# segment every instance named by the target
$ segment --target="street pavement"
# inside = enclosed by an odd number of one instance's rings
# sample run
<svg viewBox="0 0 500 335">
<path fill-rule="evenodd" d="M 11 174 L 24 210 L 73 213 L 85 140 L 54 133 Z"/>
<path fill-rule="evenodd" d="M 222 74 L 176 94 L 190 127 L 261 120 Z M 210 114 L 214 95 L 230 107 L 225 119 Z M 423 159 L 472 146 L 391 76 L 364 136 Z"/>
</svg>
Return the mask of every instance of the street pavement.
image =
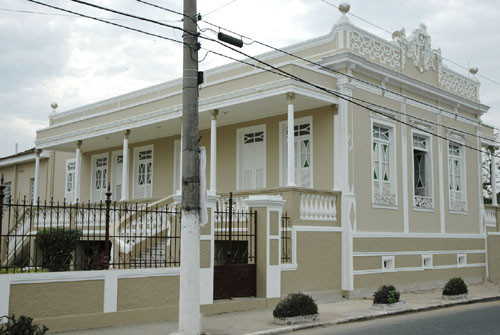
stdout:
<svg viewBox="0 0 500 335">
<path fill-rule="evenodd" d="M 367 334 L 374 335 L 437 335 L 470 335 L 480 334 L 483 335 L 496 335 L 500 334 L 500 301 L 494 301 L 477 304 L 461 305 L 443 309 L 387 317 L 374 319 L 368 321 L 351 323 L 326 327 L 320 327 L 312 329 L 294 332 L 298 335 L 363 335 Z"/>
<path fill-rule="evenodd" d="M 401 294 L 401 300 L 406 302 L 405 308 L 399 311 L 387 312 L 373 309 L 372 299 L 344 299 L 339 301 L 319 302 L 320 321 L 290 326 L 276 325 L 273 321 L 272 310 L 269 309 L 230 313 L 202 317 L 202 329 L 204 334 L 258 335 L 281 334 L 304 329 L 345 323 L 349 323 L 357 321 L 383 317 L 393 314 L 411 313 L 430 310 L 463 304 L 474 304 L 471 306 L 480 306 L 480 302 L 500 300 L 500 285 L 489 283 L 478 285 L 469 285 L 469 299 L 458 301 L 442 301 L 441 290 L 424 291 Z M 156 335 L 174 333 L 177 329 L 177 321 L 167 321 L 166 322 L 146 323 L 142 324 L 103 328 L 99 329 L 64 332 L 58 333 L 62 335 L 81 335 L 85 334 L 100 335 L 132 335 L 141 334 Z M 495 334 L 500 334 L 500 327 L 499 331 Z M 400 334 L 396 332 L 392 334 Z"/>
</svg>

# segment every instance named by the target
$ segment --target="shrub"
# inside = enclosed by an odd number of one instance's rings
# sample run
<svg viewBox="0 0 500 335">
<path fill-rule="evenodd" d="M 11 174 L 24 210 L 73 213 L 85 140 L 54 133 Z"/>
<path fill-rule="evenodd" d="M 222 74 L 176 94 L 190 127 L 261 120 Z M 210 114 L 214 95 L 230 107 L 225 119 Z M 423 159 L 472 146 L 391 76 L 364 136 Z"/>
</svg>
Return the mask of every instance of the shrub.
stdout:
<svg viewBox="0 0 500 335">
<path fill-rule="evenodd" d="M 468 293 L 468 289 L 466 284 L 465 283 L 462 278 L 458 277 L 456 278 L 452 278 L 448 281 L 443 290 L 443 295 L 460 295 Z"/>
<path fill-rule="evenodd" d="M 31 317 L 21 316 L 17 320 L 14 315 L 11 317 L 7 317 L 8 321 L 0 326 L 0 334 L 4 335 L 41 335 L 45 334 L 48 330 L 48 329 L 44 324 L 41 329 L 39 325 L 33 324 L 33 320 Z"/>
<path fill-rule="evenodd" d="M 75 251 L 78 241 L 82 234 L 81 232 L 62 228 L 54 228 L 50 229 L 44 229 L 37 232 L 36 241 L 42 252 L 42 266 L 49 269 L 51 271 L 64 271 L 69 270 L 69 265 L 73 257 L 72 253 Z"/>
<path fill-rule="evenodd" d="M 273 312 L 273 316 L 277 318 L 282 318 L 300 316 L 318 314 L 318 308 L 312 297 L 308 295 L 300 293 L 296 293 L 294 294 L 289 294 L 286 298 L 282 299 L 276 307 Z"/>
<path fill-rule="evenodd" d="M 389 304 L 398 302 L 400 298 L 400 294 L 399 291 L 393 286 L 391 285 L 387 286 L 385 285 L 381 287 L 380 286 L 379 290 L 374 293 L 374 299 L 373 303 L 376 304 Z"/>
</svg>

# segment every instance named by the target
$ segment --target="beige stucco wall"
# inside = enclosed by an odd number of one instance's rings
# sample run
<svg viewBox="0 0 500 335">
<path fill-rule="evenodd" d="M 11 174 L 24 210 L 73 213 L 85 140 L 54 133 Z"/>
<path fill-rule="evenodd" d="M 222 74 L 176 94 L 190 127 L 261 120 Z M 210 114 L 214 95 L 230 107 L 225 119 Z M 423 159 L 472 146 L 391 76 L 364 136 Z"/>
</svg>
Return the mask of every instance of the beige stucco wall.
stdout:
<svg viewBox="0 0 500 335">
<path fill-rule="evenodd" d="M 481 238 L 474 239 L 444 238 L 391 238 L 354 238 L 353 245 L 353 252 L 383 252 L 418 251 L 441 251 L 452 250 L 456 251 L 465 250 L 484 250 L 484 240 Z"/>
<path fill-rule="evenodd" d="M 24 315 L 36 318 L 75 315 L 103 312 L 104 281 L 100 280 L 94 280 L 92 281 L 81 281 L 61 282 L 37 284 L 19 284 L 11 285 L 10 292 L 10 303 L 9 314 Z"/>
<path fill-rule="evenodd" d="M 381 209 L 372 205 L 372 186 L 371 119 L 376 120 L 381 119 L 376 114 L 358 106 L 352 106 L 354 130 L 353 163 L 354 184 L 357 206 L 357 229 L 361 231 L 375 231 L 402 232 L 404 227 L 403 201 L 407 203 L 409 211 L 408 224 L 410 232 L 439 233 L 441 229 L 440 214 L 440 201 L 439 184 L 440 180 L 438 158 L 439 144 L 442 148 L 443 158 L 443 170 L 445 222 L 445 233 L 479 233 L 480 229 L 479 220 L 479 157 L 477 152 L 471 149 L 465 148 L 465 169 L 467 205 L 468 209 L 465 213 L 451 213 L 449 208 L 448 155 L 448 142 L 431 136 L 432 148 L 432 192 L 434 203 L 434 209 L 423 211 L 413 207 L 413 163 L 412 140 L 412 127 L 387 119 L 386 121 L 394 124 L 395 133 L 396 179 L 392 176 L 397 185 L 397 207 L 389 209 Z M 401 103 L 374 93 L 354 89 L 353 96 L 399 112 L 403 111 Z M 407 103 L 405 107 L 408 115 L 428 120 L 432 122 L 437 122 L 437 115 Z M 443 116 L 442 120 L 443 124 L 472 134 L 476 133 L 475 127 Z M 402 156 L 402 149 L 407 152 L 407 171 L 403 171 Z M 473 136 L 467 136 L 464 144 L 475 146 L 476 140 Z M 439 107 L 439 102 L 430 100 L 420 96 L 415 96 L 420 100 Z M 403 127 L 406 131 L 407 141 L 405 148 L 402 147 L 402 133 Z M 408 192 L 407 197 L 402 193 L 405 174 Z M 432 125 L 431 132 L 438 134 L 437 125 Z M 400 114 L 395 114 L 396 119 L 400 119 Z M 409 95 L 409 92 L 402 91 L 403 94 Z"/>
<path fill-rule="evenodd" d="M 4 182 L 11 182 L 12 199 L 15 201 L 23 201 L 25 196 L 27 204 L 30 202 L 31 188 L 30 180 L 35 177 L 35 160 L 0 168 L 0 175 L 4 174 Z M 48 158 L 41 158 L 40 163 L 39 178 L 39 196 L 41 201 L 50 200 L 50 195 L 49 191 L 50 181 L 49 171 L 50 163 Z"/>
<path fill-rule="evenodd" d="M 148 308 L 177 304 L 179 297 L 179 276 L 168 276 L 163 277 L 138 278 L 122 279 L 118 279 L 118 302 L 117 307 L 119 311 L 135 309 Z"/>
<path fill-rule="evenodd" d="M 277 116 L 241 123 L 218 127 L 217 132 L 217 190 L 220 194 L 236 190 L 237 166 L 236 158 L 237 144 L 237 129 L 264 124 L 266 128 L 266 182 L 267 188 L 279 188 L 280 182 L 279 160 L 280 155 L 279 136 L 279 123 L 287 119 L 285 114 Z M 313 127 L 313 185 L 315 189 L 333 190 L 333 111 L 332 106 L 296 112 L 295 118 L 312 117 Z M 153 199 L 158 199 L 173 194 L 174 190 L 173 180 L 174 166 L 174 141 L 180 139 L 179 135 L 149 141 L 129 144 L 130 155 L 129 184 L 130 198 L 133 199 L 134 149 L 142 146 L 153 145 L 154 154 L 153 173 Z M 107 153 L 110 161 L 114 150 L 122 150 L 121 146 L 108 149 L 88 152 L 83 152 L 82 158 L 81 199 L 87 202 L 90 198 L 91 163 L 93 155 Z M 207 153 L 207 168 L 206 173 L 207 183 L 210 187 L 210 129 L 200 131 L 200 146 L 205 146 Z M 56 181 L 55 190 L 64 190 L 64 180 Z M 57 162 L 57 171 L 62 173 L 64 164 L 63 159 Z M 109 166 L 110 175 L 109 182 L 113 180 L 113 167 Z"/>
<path fill-rule="evenodd" d="M 332 291 L 341 289 L 341 233 L 311 232 L 297 232 L 297 269 L 293 271 L 281 271 L 281 296 L 285 295 L 289 293 L 303 292 Z"/>
<path fill-rule="evenodd" d="M 355 290 L 374 288 L 374 290 L 379 286 L 386 284 L 396 285 L 394 286 L 405 285 L 416 283 L 433 282 L 443 282 L 453 277 L 461 277 L 465 279 L 475 279 L 485 277 L 485 267 L 473 267 L 469 268 L 436 269 L 432 270 L 412 271 L 392 272 L 372 274 L 354 275 L 354 286 Z"/>
<path fill-rule="evenodd" d="M 488 247 L 488 257 L 489 273 L 489 277 L 490 281 L 496 282 L 500 281 L 500 235 L 489 235 L 487 239 Z"/>
</svg>

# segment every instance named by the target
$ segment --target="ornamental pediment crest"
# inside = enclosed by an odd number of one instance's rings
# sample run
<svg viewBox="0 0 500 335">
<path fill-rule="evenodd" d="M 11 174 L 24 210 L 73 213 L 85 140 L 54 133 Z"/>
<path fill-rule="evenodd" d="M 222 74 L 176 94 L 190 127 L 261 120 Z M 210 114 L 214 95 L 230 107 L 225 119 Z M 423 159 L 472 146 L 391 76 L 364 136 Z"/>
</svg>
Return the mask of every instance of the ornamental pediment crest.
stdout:
<svg viewBox="0 0 500 335">
<path fill-rule="evenodd" d="M 431 44 L 431 38 L 427 31 L 426 25 L 421 23 L 419 27 L 412 32 L 410 36 L 406 37 L 406 33 L 404 28 L 393 33 L 392 37 L 402 49 L 402 65 L 405 66 L 406 60 L 412 61 L 415 66 L 422 73 L 431 69 L 436 70 L 441 60 L 441 53 L 440 49 L 432 49 Z"/>
</svg>

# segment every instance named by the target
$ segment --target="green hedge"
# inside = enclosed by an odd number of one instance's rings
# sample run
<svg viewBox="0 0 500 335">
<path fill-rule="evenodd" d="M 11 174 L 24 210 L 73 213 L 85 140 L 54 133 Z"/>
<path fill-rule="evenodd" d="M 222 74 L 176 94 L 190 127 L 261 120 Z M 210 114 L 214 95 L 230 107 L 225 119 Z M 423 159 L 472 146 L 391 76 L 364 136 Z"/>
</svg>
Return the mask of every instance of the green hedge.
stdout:
<svg viewBox="0 0 500 335">
<path fill-rule="evenodd" d="M 33 324 L 33 320 L 31 317 L 21 316 L 17 320 L 14 314 L 12 317 L 8 317 L 8 321 L 0 326 L 0 334 L 3 335 L 41 335 L 45 334 L 48 330 L 48 329 L 44 324 L 41 329 L 39 325 Z"/>
<path fill-rule="evenodd" d="M 65 271 L 69 270 L 69 266 L 73 258 L 73 252 L 76 250 L 77 242 L 80 238 L 82 234 L 81 231 L 70 230 L 62 228 L 54 228 L 50 229 L 44 229 L 37 232 L 36 241 L 42 253 L 42 266 L 49 269 L 51 271 Z"/>
<path fill-rule="evenodd" d="M 468 288 L 462 278 L 458 277 L 454 278 L 452 278 L 448 281 L 443 290 L 443 295 L 448 295 L 446 296 L 455 295 L 460 295 L 468 293 Z"/>
<path fill-rule="evenodd" d="M 282 318 L 300 316 L 318 314 L 318 307 L 311 296 L 300 293 L 293 293 L 295 294 L 290 294 L 279 303 L 276 307 L 273 312 L 273 316 L 277 318 Z"/>
<path fill-rule="evenodd" d="M 388 286 L 385 285 L 381 287 L 374 294 L 374 299 L 373 303 L 376 304 L 389 304 L 398 302 L 400 298 L 400 294 L 398 290 L 392 285 L 388 285 Z"/>
</svg>

